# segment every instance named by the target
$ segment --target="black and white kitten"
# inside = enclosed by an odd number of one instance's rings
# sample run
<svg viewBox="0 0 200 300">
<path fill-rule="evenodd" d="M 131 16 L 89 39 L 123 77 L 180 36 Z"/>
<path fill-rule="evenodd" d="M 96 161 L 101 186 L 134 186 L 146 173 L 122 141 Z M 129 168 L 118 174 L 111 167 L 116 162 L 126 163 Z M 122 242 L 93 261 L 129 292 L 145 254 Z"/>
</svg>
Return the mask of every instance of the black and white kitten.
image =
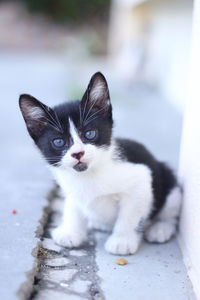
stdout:
<svg viewBox="0 0 200 300">
<path fill-rule="evenodd" d="M 114 254 L 132 254 L 136 252 L 139 246 L 143 233 L 141 229 L 141 223 L 145 226 L 145 237 L 148 241 L 162 243 L 168 241 L 176 231 L 177 219 L 180 207 L 181 195 L 176 179 L 171 170 L 163 163 L 156 160 L 143 145 L 130 140 L 120 139 L 114 139 L 112 135 L 113 119 L 108 87 L 105 77 L 99 72 L 93 75 L 86 91 L 81 101 L 68 102 L 52 108 L 45 105 L 30 95 L 24 94 L 20 96 L 20 107 L 29 133 L 47 161 L 57 181 L 66 195 L 63 222 L 52 234 L 54 241 L 59 244 L 70 248 L 80 246 L 87 238 L 87 232 L 88 226 L 112 231 L 105 244 L 105 249 Z"/>
</svg>

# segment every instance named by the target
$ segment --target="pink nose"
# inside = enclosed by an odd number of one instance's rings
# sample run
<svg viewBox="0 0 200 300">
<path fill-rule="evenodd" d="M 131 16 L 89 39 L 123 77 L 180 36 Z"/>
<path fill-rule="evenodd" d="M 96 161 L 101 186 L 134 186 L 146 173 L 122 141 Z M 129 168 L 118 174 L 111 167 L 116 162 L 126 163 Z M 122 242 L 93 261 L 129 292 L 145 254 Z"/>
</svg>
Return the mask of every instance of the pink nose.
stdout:
<svg viewBox="0 0 200 300">
<path fill-rule="evenodd" d="M 81 152 L 71 154 L 72 157 L 78 160 L 82 159 L 80 158 L 83 157 L 85 152 L 83 151 Z"/>
</svg>

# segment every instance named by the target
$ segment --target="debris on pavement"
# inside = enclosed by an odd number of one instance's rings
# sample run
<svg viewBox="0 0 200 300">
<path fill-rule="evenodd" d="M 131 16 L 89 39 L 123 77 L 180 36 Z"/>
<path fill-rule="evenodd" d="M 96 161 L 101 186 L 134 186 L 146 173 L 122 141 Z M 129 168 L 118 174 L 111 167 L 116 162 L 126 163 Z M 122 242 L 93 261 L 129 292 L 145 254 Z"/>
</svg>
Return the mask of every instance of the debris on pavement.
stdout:
<svg viewBox="0 0 200 300">
<path fill-rule="evenodd" d="M 129 262 L 125 259 L 123 258 L 117 258 L 116 261 L 117 264 L 120 265 L 125 265 Z"/>
</svg>

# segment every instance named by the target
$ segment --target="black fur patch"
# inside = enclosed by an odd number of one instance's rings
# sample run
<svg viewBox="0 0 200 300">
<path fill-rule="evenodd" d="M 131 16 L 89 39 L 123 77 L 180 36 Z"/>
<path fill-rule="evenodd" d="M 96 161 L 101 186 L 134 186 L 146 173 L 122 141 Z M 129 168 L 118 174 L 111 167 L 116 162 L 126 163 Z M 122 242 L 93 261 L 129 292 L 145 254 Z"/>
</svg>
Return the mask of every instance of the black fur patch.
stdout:
<svg viewBox="0 0 200 300">
<path fill-rule="evenodd" d="M 132 162 L 138 164 L 143 164 L 149 167 L 152 173 L 153 180 L 152 185 L 154 197 L 154 202 L 152 210 L 150 217 L 151 219 L 155 217 L 162 208 L 165 203 L 166 198 L 169 193 L 177 184 L 176 178 L 173 173 L 171 169 L 164 163 L 157 161 L 154 157 L 142 144 L 126 139 L 116 139 L 122 158 L 126 159 L 127 161 Z"/>
</svg>

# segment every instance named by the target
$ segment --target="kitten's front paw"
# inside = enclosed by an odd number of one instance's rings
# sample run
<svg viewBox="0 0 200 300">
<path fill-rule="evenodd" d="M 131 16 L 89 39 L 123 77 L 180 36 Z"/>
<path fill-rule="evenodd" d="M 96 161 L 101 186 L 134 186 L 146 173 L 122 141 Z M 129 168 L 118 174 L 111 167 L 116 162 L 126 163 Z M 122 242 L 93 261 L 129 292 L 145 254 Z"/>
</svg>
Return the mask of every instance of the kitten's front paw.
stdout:
<svg viewBox="0 0 200 300">
<path fill-rule="evenodd" d="M 86 239 L 86 234 L 80 231 L 81 232 L 68 232 L 66 228 L 64 226 L 60 226 L 52 231 L 52 237 L 56 244 L 58 244 L 64 247 L 70 248 L 79 247 Z"/>
<path fill-rule="evenodd" d="M 105 249 L 109 252 L 113 254 L 126 255 L 130 254 L 134 254 L 137 250 L 139 246 L 140 242 L 140 236 L 136 234 L 132 233 L 126 236 L 122 235 L 120 235 L 112 234 L 108 239 L 106 242 L 105 247 Z"/>
</svg>

